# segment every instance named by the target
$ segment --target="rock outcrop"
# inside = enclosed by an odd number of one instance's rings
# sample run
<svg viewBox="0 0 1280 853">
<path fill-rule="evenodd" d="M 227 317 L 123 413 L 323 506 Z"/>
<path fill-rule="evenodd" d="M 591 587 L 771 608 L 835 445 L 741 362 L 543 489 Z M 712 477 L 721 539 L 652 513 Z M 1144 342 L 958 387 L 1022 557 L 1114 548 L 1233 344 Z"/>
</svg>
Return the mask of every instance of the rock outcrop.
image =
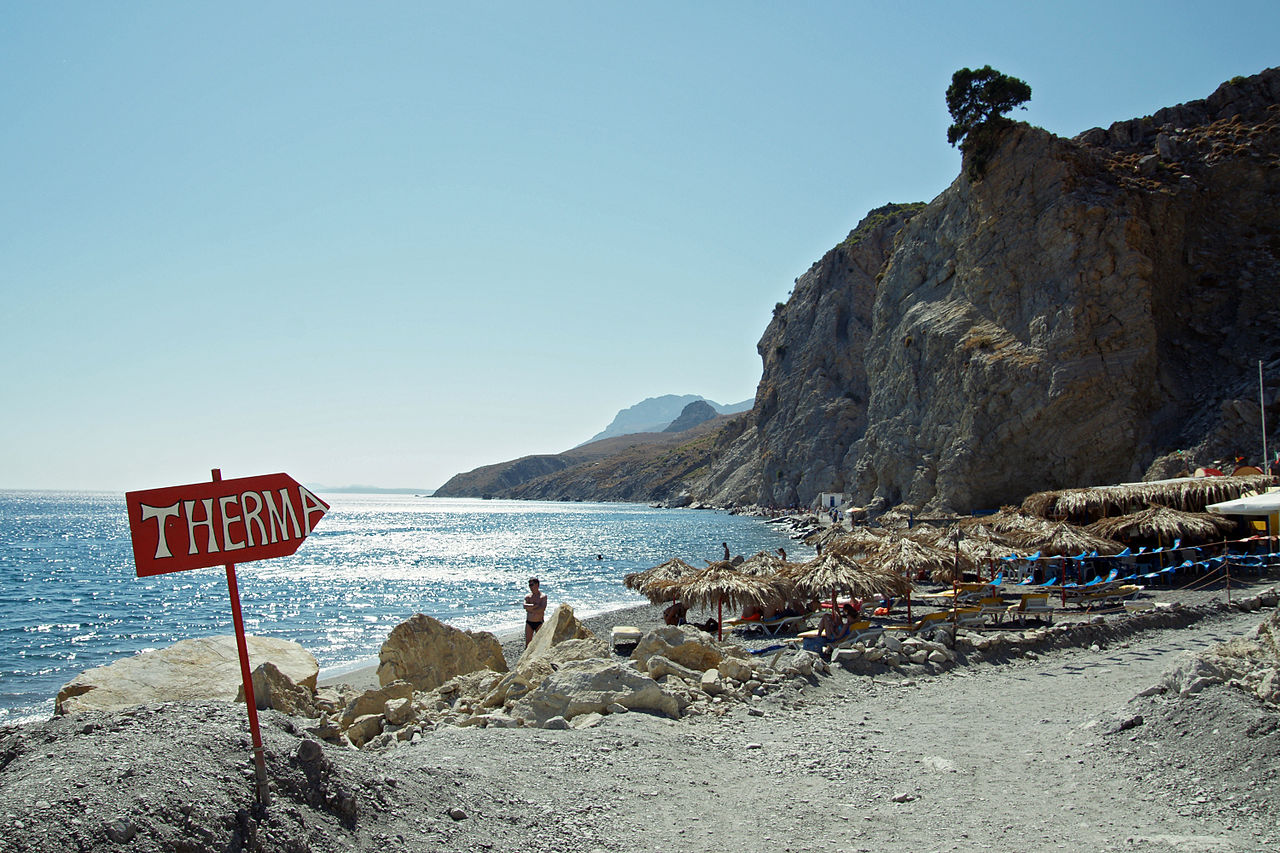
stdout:
<svg viewBox="0 0 1280 853">
<path fill-rule="evenodd" d="M 1131 480 L 1170 472 L 1162 461 L 1177 451 L 1204 461 L 1253 448 L 1258 439 L 1257 364 L 1280 365 L 1280 110 L 1280 68 L 1224 84 L 1212 97 L 1066 140 L 1026 125 L 1009 125 L 981 180 L 962 178 L 923 208 L 882 208 L 798 281 L 790 301 L 779 307 L 759 346 L 765 367 L 749 429 L 691 488 L 694 496 L 715 502 L 805 504 L 822 491 L 851 491 L 859 504 L 965 510 L 999 506 L 1037 490 Z"/>
<path fill-rule="evenodd" d="M 69 714 L 93 710 L 111 711 L 154 702 L 181 701 L 234 700 L 242 693 L 243 685 L 235 636 L 216 636 L 181 641 L 164 649 L 147 651 L 104 667 L 86 670 L 64 685 L 55 699 L 55 714 Z M 319 671 L 316 659 L 298 644 L 290 641 L 249 635 L 246 640 L 251 667 L 269 664 L 293 684 L 314 692 Z"/>
<path fill-rule="evenodd" d="M 464 631 L 445 624 L 425 614 L 417 614 L 394 628 L 380 649 L 377 673 L 381 685 L 404 680 L 420 691 L 432 690 L 455 676 L 483 669 L 505 672 L 507 667 L 500 645 L 493 633 Z"/>
</svg>

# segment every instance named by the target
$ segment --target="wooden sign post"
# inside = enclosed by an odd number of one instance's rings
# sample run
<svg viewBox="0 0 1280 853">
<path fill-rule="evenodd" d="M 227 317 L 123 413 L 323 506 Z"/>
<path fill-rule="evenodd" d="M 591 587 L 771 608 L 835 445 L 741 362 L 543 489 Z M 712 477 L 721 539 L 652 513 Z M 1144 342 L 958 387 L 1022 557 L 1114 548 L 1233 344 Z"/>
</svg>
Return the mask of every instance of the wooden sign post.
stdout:
<svg viewBox="0 0 1280 853">
<path fill-rule="evenodd" d="M 264 756 L 234 563 L 285 556 L 294 553 L 330 506 L 284 473 L 223 481 L 220 469 L 213 469 L 211 482 L 125 493 L 137 577 L 219 565 L 225 566 L 245 698 L 252 740 L 259 802 L 264 807 L 270 802 Z"/>
</svg>

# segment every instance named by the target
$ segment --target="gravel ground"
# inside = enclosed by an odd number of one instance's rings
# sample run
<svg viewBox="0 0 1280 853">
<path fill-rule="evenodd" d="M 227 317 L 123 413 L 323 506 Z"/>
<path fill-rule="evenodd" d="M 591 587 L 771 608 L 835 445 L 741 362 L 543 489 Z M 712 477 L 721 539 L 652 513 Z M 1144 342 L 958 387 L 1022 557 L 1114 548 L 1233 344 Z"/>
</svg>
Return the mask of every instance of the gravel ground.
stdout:
<svg viewBox="0 0 1280 853">
<path fill-rule="evenodd" d="M 384 754 L 325 747 L 319 758 L 300 748 L 305 722 L 267 711 L 262 716 L 274 801 L 265 812 L 256 812 L 244 711 L 229 705 L 158 705 L 115 714 L 92 714 L 0 731 L 0 851 L 112 850 L 451 851 L 889 851 L 1260 851 L 1280 846 L 1280 740 L 1277 711 L 1223 685 L 1184 699 L 1139 696 L 1184 654 L 1245 634 L 1261 620 L 1261 614 L 1224 611 L 1185 628 L 1143 632 L 1106 648 L 1058 650 L 997 664 L 983 663 L 928 677 L 864 676 L 839 669 L 811 683 L 797 680 L 748 708 L 676 721 L 635 713 L 613 715 L 588 730 L 448 728 Z M 594 620 L 604 636 L 621 613 Z"/>
</svg>

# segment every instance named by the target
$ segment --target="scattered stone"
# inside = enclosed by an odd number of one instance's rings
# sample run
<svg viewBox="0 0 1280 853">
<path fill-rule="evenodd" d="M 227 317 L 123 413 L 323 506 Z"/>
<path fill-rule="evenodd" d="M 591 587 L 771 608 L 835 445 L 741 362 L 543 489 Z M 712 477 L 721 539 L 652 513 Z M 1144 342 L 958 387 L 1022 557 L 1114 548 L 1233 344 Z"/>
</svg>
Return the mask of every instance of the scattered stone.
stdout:
<svg viewBox="0 0 1280 853">
<path fill-rule="evenodd" d="M 118 819 L 113 821 L 107 822 L 104 826 L 105 833 L 112 842 L 119 844 L 124 844 L 130 842 L 136 836 L 138 831 L 136 826 L 130 821 L 123 819 Z M 18 828 L 22 828 L 20 824 Z"/>
</svg>

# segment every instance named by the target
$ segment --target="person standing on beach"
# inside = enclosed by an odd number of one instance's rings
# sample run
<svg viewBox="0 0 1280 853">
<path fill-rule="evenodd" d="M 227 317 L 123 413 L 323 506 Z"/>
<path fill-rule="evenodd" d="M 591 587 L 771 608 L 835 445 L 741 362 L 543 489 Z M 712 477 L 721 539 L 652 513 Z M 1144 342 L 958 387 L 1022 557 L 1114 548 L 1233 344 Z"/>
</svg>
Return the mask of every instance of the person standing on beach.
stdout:
<svg viewBox="0 0 1280 853">
<path fill-rule="evenodd" d="M 526 614 L 525 639 L 525 646 L 528 646 L 535 632 L 542 626 L 548 601 L 547 596 L 540 592 L 540 582 L 538 578 L 534 577 L 529 579 L 528 584 L 530 592 L 525 598 L 523 604 Z"/>
<path fill-rule="evenodd" d="M 724 551 L 724 560 L 728 562 L 731 558 L 730 555 L 730 551 L 729 547 L 726 542 L 722 542 L 722 547 Z"/>
</svg>

